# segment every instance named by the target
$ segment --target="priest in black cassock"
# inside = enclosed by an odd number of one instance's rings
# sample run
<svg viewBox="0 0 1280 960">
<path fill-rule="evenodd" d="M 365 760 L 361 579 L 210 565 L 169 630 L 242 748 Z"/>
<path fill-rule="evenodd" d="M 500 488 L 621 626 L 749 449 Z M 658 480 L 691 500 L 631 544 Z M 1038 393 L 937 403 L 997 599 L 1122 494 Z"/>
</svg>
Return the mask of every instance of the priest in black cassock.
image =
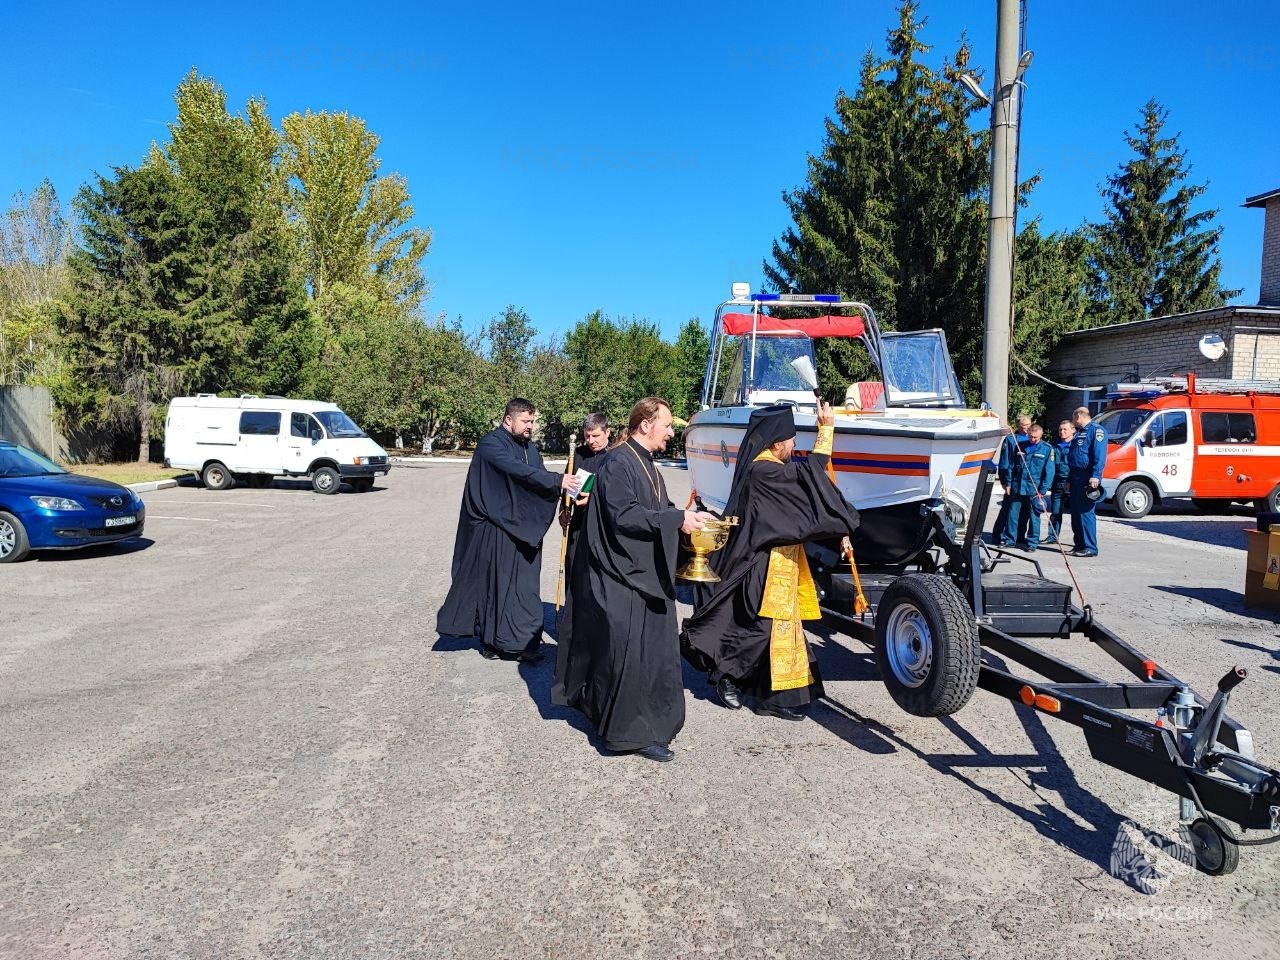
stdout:
<svg viewBox="0 0 1280 960">
<path fill-rule="evenodd" d="M 579 483 L 576 477 L 544 469 L 539 452 L 531 442 L 536 412 L 529 400 L 514 398 L 506 404 L 502 424 L 479 440 L 467 474 L 452 560 L 452 586 L 437 616 L 437 631 L 442 634 L 479 637 L 481 654 L 490 659 L 505 657 L 530 662 L 538 657 L 543 625 L 540 582 L 542 540 L 554 519 L 561 491 L 576 493 Z"/>
<path fill-rule="evenodd" d="M 754 698 L 754 712 L 790 720 L 804 719 L 799 709 L 823 695 L 821 678 L 803 629 L 803 620 L 821 619 L 817 595 L 803 546 L 808 541 L 848 537 L 858 525 L 857 511 L 846 501 L 827 472 L 834 436 L 834 415 L 825 402 L 818 409 L 818 434 L 814 448 L 805 459 L 793 458 L 796 432 L 792 406 L 776 406 L 754 411 L 741 443 L 725 514 L 741 518 L 726 547 L 712 557 L 714 568 L 722 580 L 713 586 L 682 629 L 682 649 L 692 664 L 708 671 L 722 703 L 732 709 L 740 708 L 744 692 Z"/>
<path fill-rule="evenodd" d="M 569 606 L 561 630 L 557 669 L 551 697 L 558 704 L 576 707 L 592 721 L 606 748 L 616 752 L 635 752 L 659 762 L 674 758 L 669 745 L 684 724 L 685 708 L 675 608 L 675 569 L 679 532 L 699 530 L 712 515 L 703 512 L 685 511 L 672 505 L 653 455 L 663 450 L 673 435 L 671 410 L 666 401 L 649 396 L 632 407 L 625 439 L 606 454 L 600 464 L 572 570 Z"/>
<path fill-rule="evenodd" d="M 607 417 L 604 413 L 594 412 L 584 418 L 582 429 L 584 442 L 575 448 L 574 470 L 583 469 L 594 475 L 607 452 L 611 434 Z M 590 495 L 585 493 L 577 497 L 572 510 L 562 506 L 560 513 L 560 523 L 568 539 L 566 562 L 566 571 L 571 571 L 575 547 L 580 537 L 585 521 Z"/>
</svg>

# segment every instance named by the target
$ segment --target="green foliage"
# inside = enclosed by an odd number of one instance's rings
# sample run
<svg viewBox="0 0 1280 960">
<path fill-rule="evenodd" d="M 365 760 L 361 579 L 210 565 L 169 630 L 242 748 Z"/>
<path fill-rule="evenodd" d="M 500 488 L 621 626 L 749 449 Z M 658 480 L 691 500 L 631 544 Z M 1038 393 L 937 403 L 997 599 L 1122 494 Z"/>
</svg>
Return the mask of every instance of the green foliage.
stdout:
<svg viewBox="0 0 1280 960">
<path fill-rule="evenodd" d="M 1168 113 L 1156 100 L 1150 100 L 1142 107 L 1142 119 L 1135 132 L 1124 137 L 1135 155 L 1110 177 L 1102 194 L 1108 204 L 1104 223 L 1091 227 L 1093 247 L 1088 266 L 1093 304 L 1091 325 L 1127 322 L 1157 315 L 1167 315 L 1221 306 L 1241 291 L 1221 288 L 1221 265 L 1216 252 L 1222 228 L 1213 226 L 1218 210 L 1191 211 L 1194 203 L 1208 189 L 1205 184 L 1186 184 L 1190 168 L 1175 136 L 1162 136 Z"/>
<path fill-rule="evenodd" d="M 57 374 L 60 362 L 56 321 L 66 290 L 67 276 L 66 259 L 71 246 L 71 229 L 51 182 L 44 180 L 29 198 L 21 192 L 15 194 L 0 226 L 0 386 L 44 383 Z"/>
<path fill-rule="evenodd" d="M 405 180 L 400 175 L 378 176 L 381 161 L 375 156 L 380 139 L 367 128 L 363 120 L 341 113 L 308 112 L 292 114 L 283 120 L 284 154 L 282 169 L 288 181 L 287 195 L 288 213 L 299 237 L 309 286 L 318 300 L 330 283 L 375 287 L 378 295 L 412 308 L 421 305 L 428 288 L 420 266 L 432 239 L 429 231 L 407 226 L 414 214 Z"/>
</svg>

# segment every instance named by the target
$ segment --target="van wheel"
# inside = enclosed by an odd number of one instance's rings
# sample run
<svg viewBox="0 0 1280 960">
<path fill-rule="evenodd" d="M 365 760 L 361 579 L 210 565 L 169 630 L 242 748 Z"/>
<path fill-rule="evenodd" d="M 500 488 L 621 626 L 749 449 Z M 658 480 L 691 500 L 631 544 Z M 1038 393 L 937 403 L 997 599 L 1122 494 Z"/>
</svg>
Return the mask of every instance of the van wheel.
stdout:
<svg viewBox="0 0 1280 960">
<path fill-rule="evenodd" d="M 1266 497 L 1255 500 L 1257 511 L 1261 513 L 1280 513 L 1280 484 L 1277 484 Z"/>
<path fill-rule="evenodd" d="M 221 463 L 215 461 L 206 465 L 202 473 L 202 479 L 206 488 L 215 491 L 221 491 L 231 489 L 235 483 L 234 475 Z"/>
<path fill-rule="evenodd" d="M 0 511 L 0 563 L 18 562 L 24 559 L 30 551 L 29 541 L 23 525 L 17 517 L 7 512 Z"/>
<path fill-rule="evenodd" d="M 339 491 L 341 483 L 340 475 L 337 470 L 331 467 L 320 467 L 312 473 L 312 483 L 313 489 L 316 493 L 328 495 L 335 494 Z"/>
<path fill-rule="evenodd" d="M 1118 514 L 1126 519 L 1136 519 L 1146 516 L 1151 510 L 1154 505 L 1154 495 L 1150 487 L 1140 480 L 1127 480 L 1118 485 L 1113 498 L 1113 503 Z"/>
</svg>

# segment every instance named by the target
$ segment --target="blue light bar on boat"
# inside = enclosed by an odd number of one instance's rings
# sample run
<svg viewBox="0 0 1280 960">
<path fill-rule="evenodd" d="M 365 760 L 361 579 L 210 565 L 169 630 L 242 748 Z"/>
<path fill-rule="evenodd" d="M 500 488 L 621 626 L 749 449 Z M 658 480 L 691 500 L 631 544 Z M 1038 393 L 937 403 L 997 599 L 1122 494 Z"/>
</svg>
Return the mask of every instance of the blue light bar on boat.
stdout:
<svg viewBox="0 0 1280 960">
<path fill-rule="evenodd" d="M 750 299 L 753 301 L 760 302 L 776 301 L 780 300 L 780 295 L 775 293 L 756 293 L 751 295 Z"/>
<path fill-rule="evenodd" d="M 838 303 L 840 299 L 839 295 L 820 294 L 816 294 L 812 296 L 815 302 L 830 303 Z"/>
</svg>

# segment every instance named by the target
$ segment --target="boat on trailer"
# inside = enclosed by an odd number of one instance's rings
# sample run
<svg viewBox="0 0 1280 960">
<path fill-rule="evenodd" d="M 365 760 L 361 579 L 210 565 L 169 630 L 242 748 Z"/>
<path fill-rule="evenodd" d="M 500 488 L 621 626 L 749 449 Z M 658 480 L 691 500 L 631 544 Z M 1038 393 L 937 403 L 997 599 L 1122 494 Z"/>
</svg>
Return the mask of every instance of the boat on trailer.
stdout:
<svg viewBox="0 0 1280 960">
<path fill-rule="evenodd" d="M 896 704 L 915 716 L 945 716 L 959 711 L 979 688 L 1080 729 L 1094 759 L 1172 793 L 1198 868 L 1213 876 L 1235 871 L 1242 847 L 1280 842 L 1280 772 L 1257 761 L 1252 735 L 1225 712 L 1232 693 L 1247 676 L 1241 667 L 1229 669 L 1207 701 L 1169 670 L 1098 623 L 1088 603 L 1074 601 L 1072 587 L 1047 578 L 1037 560 L 984 543 L 980 536 L 995 482 L 993 455 L 1006 431 L 989 412 L 965 406 L 940 330 L 882 334 L 868 305 L 834 296 L 752 295 L 740 284 L 717 310 L 701 408 L 684 432 L 693 490 L 705 505 L 723 511 L 741 438 L 753 409 L 780 401 L 796 405 L 797 455 L 811 451 L 817 432 L 812 370 L 814 337 L 839 336 L 861 341 L 880 380 L 850 384 L 845 407 L 837 411 L 834 459 L 839 490 L 859 509 L 862 523 L 854 537 L 856 570 L 835 544 L 805 545 L 826 622 L 872 647 L 882 681 Z M 1126 678 L 1114 681 L 1080 668 L 1035 641 L 1050 639 L 1089 644 L 1109 657 Z"/>
<path fill-rule="evenodd" d="M 860 343 L 867 368 L 875 377 L 850 384 L 843 404 L 837 403 L 832 461 L 839 488 L 863 518 L 853 543 L 858 557 L 870 563 L 906 563 L 926 545 L 931 531 L 930 511 L 941 513 L 953 527 L 962 528 L 973 510 L 981 464 L 992 459 L 1006 430 L 992 412 L 966 406 L 942 331 L 936 329 L 908 332 L 882 332 L 870 305 L 832 295 L 751 294 L 737 283 L 733 295 L 716 309 L 701 408 L 691 419 L 683 437 L 694 489 L 704 505 L 722 511 L 727 501 L 738 445 L 753 409 L 781 402 L 795 406 L 796 456 L 806 456 L 816 441 L 816 395 L 800 370 L 815 368 L 815 339 L 836 338 Z"/>
</svg>

